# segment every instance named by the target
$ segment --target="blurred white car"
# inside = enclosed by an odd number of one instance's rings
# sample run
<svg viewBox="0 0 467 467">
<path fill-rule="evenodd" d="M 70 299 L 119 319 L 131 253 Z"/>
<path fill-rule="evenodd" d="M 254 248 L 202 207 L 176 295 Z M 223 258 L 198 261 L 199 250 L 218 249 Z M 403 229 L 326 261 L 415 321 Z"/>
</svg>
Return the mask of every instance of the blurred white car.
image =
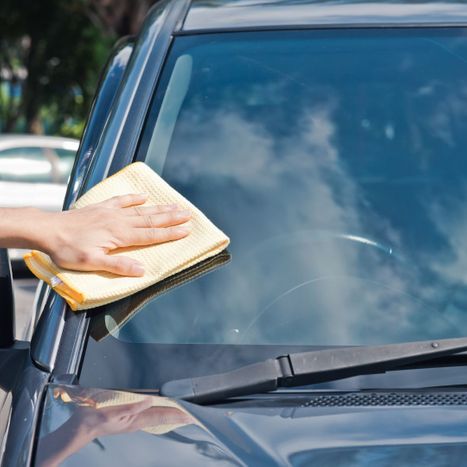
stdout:
<svg viewBox="0 0 467 467">
<path fill-rule="evenodd" d="M 75 155 L 79 145 L 79 141 L 74 139 L 59 137 L 13 134 L 15 135 L 0 135 L 0 207 L 24 207 L 28 206 L 53 211 L 61 210 L 66 190 L 66 184 L 73 165 Z M 10 259 L 15 260 L 21 259 L 23 251 L 19 250 L 10 250 Z"/>
</svg>

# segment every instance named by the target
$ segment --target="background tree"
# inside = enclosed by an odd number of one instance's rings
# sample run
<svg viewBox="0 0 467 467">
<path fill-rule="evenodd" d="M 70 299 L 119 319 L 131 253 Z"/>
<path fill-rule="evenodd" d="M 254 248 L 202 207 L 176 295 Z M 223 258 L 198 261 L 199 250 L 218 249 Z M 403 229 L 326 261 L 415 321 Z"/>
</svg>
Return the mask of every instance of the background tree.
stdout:
<svg viewBox="0 0 467 467">
<path fill-rule="evenodd" d="M 80 136 L 97 83 L 99 74 L 114 42 L 120 36 L 137 33 L 146 14 L 154 0 L 43 0 L 39 1 L 21 0 L 2 0 L 0 7 L 0 23 L 2 27 L 0 42 L 0 132 L 20 131 Z"/>
<path fill-rule="evenodd" d="M 88 5 L 88 16 L 97 24 L 105 30 L 108 35 L 118 37 L 137 34 L 146 15 L 151 6 L 157 1 L 155 0 L 89 0 Z"/>
</svg>

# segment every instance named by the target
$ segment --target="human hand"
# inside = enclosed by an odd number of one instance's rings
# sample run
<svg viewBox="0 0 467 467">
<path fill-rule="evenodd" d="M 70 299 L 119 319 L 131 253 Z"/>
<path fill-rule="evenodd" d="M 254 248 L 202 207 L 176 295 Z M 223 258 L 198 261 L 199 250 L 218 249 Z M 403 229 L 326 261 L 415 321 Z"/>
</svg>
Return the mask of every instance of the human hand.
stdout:
<svg viewBox="0 0 467 467">
<path fill-rule="evenodd" d="M 88 442 L 97 437 L 102 436 L 135 431 L 132 426 L 141 414 L 152 406 L 152 398 L 149 396 L 137 402 L 100 408 L 77 406 L 75 411 L 69 421 L 69 425 L 74 426 L 77 433 L 81 434 Z"/>
<path fill-rule="evenodd" d="M 75 427 L 76 432 L 81 434 L 88 442 L 97 437 L 122 433 L 132 432 L 151 427 L 182 425 L 188 425 L 196 421 L 192 416 L 176 407 L 172 407 L 152 406 L 155 400 L 151 395 L 138 402 L 112 406 L 104 407 L 98 409 L 91 407 L 78 407 L 69 421 L 69 425 Z"/>
<path fill-rule="evenodd" d="M 75 209 L 58 213 L 41 213 L 46 217 L 37 221 L 39 249 L 47 253 L 58 266 L 68 269 L 86 271 L 105 271 L 125 276 L 140 276 L 144 274 L 143 266 L 132 258 L 109 254 L 119 248 L 158 244 L 183 238 L 189 234 L 191 226 L 187 223 L 191 216 L 190 212 L 173 205 L 140 206 L 147 200 L 147 196 L 142 194 L 132 194 L 117 196 L 105 201 L 79 209 Z"/>
<path fill-rule="evenodd" d="M 61 465 L 65 459 L 81 449 L 97 437 L 131 432 L 147 428 L 169 427 L 170 428 L 196 423 L 196 419 L 179 408 L 173 407 L 153 406 L 159 398 L 152 396 L 146 396 L 137 402 L 98 408 L 90 406 L 76 406 L 72 416 L 61 426 L 54 431 L 40 438 L 35 465 L 39 467 L 55 467 Z"/>
</svg>

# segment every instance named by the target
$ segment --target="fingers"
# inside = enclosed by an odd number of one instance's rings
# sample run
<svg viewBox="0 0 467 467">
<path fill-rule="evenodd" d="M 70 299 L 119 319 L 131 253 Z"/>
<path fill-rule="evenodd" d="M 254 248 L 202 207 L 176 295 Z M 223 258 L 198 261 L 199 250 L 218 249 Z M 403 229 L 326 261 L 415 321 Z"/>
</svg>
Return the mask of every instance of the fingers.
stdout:
<svg viewBox="0 0 467 467">
<path fill-rule="evenodd" d="M 149 214 L 137 216 L 132 217 L 132 226 L 136 227 L 145 228 L 169 227 L 185 223 L 191 218 L 191 212 L 187 210 L 181 210 L 179 211 L 173 211 L 163 212 L 155 214 Z"/>
<path fill-rule="evenodd" d="M 124 211 L 125 214 L 133 216 L 152 215 L 167 212 L 176 211 L 181 209 L 181 207 L 175 204 L 171 204 L 167 205 L 163 205 L 141 206 L 137 206 L 126 208 Z"/>
<path fill-rule="evenodd" d="M 163 227 L 180 224 L 186 222 L 191 216 L 190 210 L 185 210 L 176 204 L 158 205 L 141 207 L 147 199 L 147 194 L 127 194 L 129 195 L 116 196 L 100 203 L 103 207 L 110 208 L 127 208 L 122 210 L 123 214 L 135 217 L 135 221 L 132 225 L 136 227 Z"/>
<path fill-rule="evenodd" d="M 105 207 L 112 208 L 123 208 L 140 205 L 145 203 L 148 198 L 148 194 L 129 194 L 125 195 L 115 196 L 99 204 Z"/>
<path fill-rule="evenodd" d="M 93 270 L 99 270 L 108 272 L 123 276 L 134 277 L 139 277 L 144 275 L 144 267 L 137 261 L 124 256 L 115 256 L 103 254 L 96 259 L 95 265 L 93 265 Z"/>
<path fill-rule="evenodd" d="M 127 232 L 124 243 L 119 247 L 134 246 L 145 246 L 163 243 L 181 239 L 185 237 L 190 233 L 191 229 L 189 224 L 182 225 L 178 225 L 169 227 L 157 228 L 137 228 Z"/>
<path fill-rule="evenodd" d="M 125 241 L 121 241 L 119 247 L 136 246 L 145 246 L 163 243 L 180 239 L 185 237 L 191 232 L 191 227 L 187 224 L 183 225 L 178 225 L 170 227 L 156 228 L 136 228 L 129 230 L 126 234 Z M 129 257 L 110 255 L 103 253 L 96 258 L 92 267 L 93 270 L 100 270 L 110 272 L 121 276 L 138 277 L 144 275 L 144 268 L 139 262 Z"/>
<path fill-rule="evenodd" d="M 144 414 L 148 412 L 153 412 L 153 414 L 157 415 L 158 424 L 162 425 L 185 424 L 191 424 L 196 420 L 191 416 L 185 413 L 181 410 L 177 408 L 171 407 L 159 407 L 158 410 L 154 410 L 151 408 L 145 411 Z"/>
<path fill-rule="evenodd" d="M 112 415 L 120 416 L 125 415 L 135 415 L 148 409 L 153 405 L 153 397 L 148 396 L 141 400 L 141 401 L 114 406 L 104 407 L 99 410 L 106 411 Z"/>
<path fill-rule="evenodd" d="M 141 204 L 144 204 L 148 198 L 148 194 L 127 194 L 113 197 L 99 203 L 102 207 L 119 209 L 120 208 L 128 208 L 121 211 L 125 214 L 136 217 L 142 217 L 148 220 L 148 216 L 154 216 L 165 213 L 170 214 L 163 218 L 159 222 L 156 218 L 152 219 L 154 223 L 149 225 L 144 219 L 140 219 L 136 222 L 137 226 L 143 227 L 148 226 L 165 226 L 176 225 L 185 222 L 189 219 L 190 215 L 189 210 L 184 210 L 176 204 L 172 204 L 149 206 L 142 207 Z"/>
<path fill-rule="evenodd" d="M 133 430 L 145 428 L 151 426 L 185 425 L 196 423 L 196 419 L 177 408 L 167 407 L 161 407 L 155 406 L 149 408 L 144 411 L 139 413 L 137 417 L 133 422 L 131 428 Z"/>
</svg>

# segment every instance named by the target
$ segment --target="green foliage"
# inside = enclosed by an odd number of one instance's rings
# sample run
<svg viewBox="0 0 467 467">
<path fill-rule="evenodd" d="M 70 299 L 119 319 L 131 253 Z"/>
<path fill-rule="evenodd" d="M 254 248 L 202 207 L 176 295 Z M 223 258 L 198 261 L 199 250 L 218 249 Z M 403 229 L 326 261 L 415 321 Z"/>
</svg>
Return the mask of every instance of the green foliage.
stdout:
<svg viewBox="0 0 467 467">
<path fill-rule="evenodd" d="M 0 131 L 29 131 L 71 135 L 80 137 L 101 70 L 115 38 L 105 34 L 99 24 L 91 21 L 88 12 L 87 0 L 3 0 L 0 5 L 0 23 L 2 27 L 0 42 Z M 18 92 L 12 95 L 15 85 Z"/>
<path fill-rule="evenodd" d="M 58 134 L 68 137 L 75 138 L 79 139 L 84 131 L 85 123 L 85 119 L 75 120 L 71 119 L 63 123 L 59 129 Z"/>
</svg>

